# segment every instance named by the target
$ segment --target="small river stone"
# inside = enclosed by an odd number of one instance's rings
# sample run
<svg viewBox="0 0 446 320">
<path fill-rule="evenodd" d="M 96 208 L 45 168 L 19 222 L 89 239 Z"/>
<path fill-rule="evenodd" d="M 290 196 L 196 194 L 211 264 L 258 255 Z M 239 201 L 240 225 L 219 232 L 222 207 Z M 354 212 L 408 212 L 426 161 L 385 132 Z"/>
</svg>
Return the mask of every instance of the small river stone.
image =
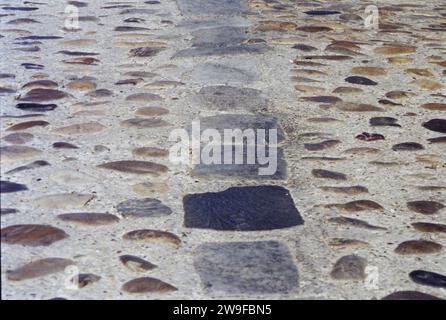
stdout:
<svg viewBox="0 0 446 320">
<path fill-rule="evenodd" d="M 158 279 L 147 277 L 139 278 L 127 282 L 122 286 L 122 290 L 131 293 L 167 293 L 178 290 L 177 288 L 169 284 Z"/>
<path fill-rule="evenodd" d="M 144 175 L 147 174 L 157 176 L 162 173 L 169 171 L 167 167 L 161 164 L 156 163 L 147 161 L 123 160 L 121 161 L 108 162 L 97 166 L 97 167 L 121 172 Z"/>
<path fill-rule="evenodd" d="M 336 262 L 331 272 L 331 277 L 337 280 L 361 280 L 366 277 L 365 272 L 365 268 L 368 262 L 363 258 L 356 255 L 349 255 L 341 258 Z"/>
<path fill-rule="evenodd" d="M 146 272 L 152 270 L 157 267 L 157 266 L 141 258 L 131 255 L 123 255 L 119 257 L 119 258 L 122 264 L 128 268 L 129 269 L 136 272 Z"/>
<path fill-rule="evenodd" d="M 423 127 L 429 130 L 442 133 L 446 133 L 446 119 L 433 119 L 423 123 Z"/>
<path fill-rule="evenodd" d="M 159 200 L 151 198 L 145 198 L 143 199 L 133 199 L 122 202 L 117 205 L 117 209 L 120 214 L 125 217 L 158 217 L 170 215 L 173 211 Z"/>
<path fill-rule="evenodd" d="M 1 180 L 0 183 L 0 194 L 16 192 L 29 190 L 28 189 L 26 185 L 8 181 L 5 181 Z"/>
<path fill-rule="evenodd" d="M 425 149 L 423 145 L 420 144 L 415 142 L 404 142 L 406 143 L 402 143 L 394 145 L 392 148 L 393 151 L 417 151 Z"/>
<path fill-rule="evenodd" d="M 441 274 L 436 273 L 423 270 L 416 270 L 409 273 L 409 277 L 415 282 L 419 284 L 424 285 L 441 288 L 446 288 L 446 276 Z"/>
<path fill-rule="evenodd" d="M 413 228 L 418 231 L 422 232 L 433 233 L 446 233 L 446 224 L 440 224 L 424 222 L 414 222 L 416 223 L 412 223 Z"/>
<path fill-rule="evenodd" d="M 34 139 L 34 135 L 29 133 L 23 132 L 18 132 L 16 133 L 12 133 L 4 137 L 3 136 L 3 140 L 9 143 L 14 144 L 25 144 L 33 140 Z"/>
<path fill-rule="evenodd" d="M 1 242 L 11 244 L 19 244 L 27 246 L 47 246 L 57 241 L 67 238 L 69 236 L 64 231 L 55 227 L 48 225 L 26 224 L 21 225 L 14 225 L 6 227 L 1 229 Z"/>
<path fill-rule="evenodd" d="M 123 239 L 127 240 L 136 241 L 155 241 L 165 243 L 172 244 L 178 247 L 181 245 L 181 240 L 179 237 L 172 233 L 164 231 L 147 229 L 141 229 L 139 230 L 134 230 L 127 233 L 123 235 Z"/>
<path fill-rule="evenodd" d="M 417 300 L 415 301 L 424 300 L 443 300 L 439 298 L 432 295 L 417 291 L 396 291 L 382 298 L 382 300 Z"/>
<path fill-rule="evenodd" d="M 416 255 L 423 254 L 431 254 L 440 252 L 444 247 L 440 244 L 432 241 L 422 240 L 409 240 L 411 241 L 406 241 L 399 244 L 395 250 L 396 253 L 403 255 L 408 255 L 412 254 Z"/>
<path fill-rule="evenodd" d="M 32 147 L 15 145 L 10 145 L 8 146 L 1 146 L 0 149 L 1 158 L 2 162 L 7 161 L 26 160 L 31 159 L 42 153 L 42 151 L 38 149 Z"/>
<path fill-rule="evenodd" d="M 119 222 L 119 218 L 115 215 L 104 213 L 84 213 L 67 213 L 58 215 L 57 218 L 63 221 L 76 224 L 94 226 L 102 225 L 106 225 L 114 223 Z"/>
<path fill-rule="evenodd" d="M 60 194 L 53 194 L 40 197 L 33 200 L 32 203 L 35 206 L 42 208 L 62 209 L 71 208 L 80 208 L 84 206 L 89 202 L 95 198 L 95 196 L 90 194 L 70 193 L 64 193 Z"/>
<path fill-rule="evenodd" d="M 83 288 L 87 286 L 100 280 L 102 278 L 99 276 L 94 274 L 88 273 L 82 273 L 75 276 L 71 279 L 71 281 L 78 289 Z"/>
<path fill-rule="evenodd" d="M 446 206 L 439 202 L 433 201 L 422 200 L 418 201 L 411 201 L 407 203 L 407 207 L 412 211 L 426 215 L 430 215 L 438 213 L 441 210 L 445 208 L 445 207 Z"/>
<path fill-rule="evenodd" d="M 34 261 L 11 271 L 7 271 L 7 276 L 8 280 L 15 281 L 20 281 L 44 276 L 64 271 L 66 267 L 76 264 L 72 260 L 61 258 L 45 258 L 38 260 Z"/>
<path fill-rule="evenodd" d="M 121 126 L 127 128 L 145 129 L 148 128 L 155 128 L 167 126 L 169 125 L 169 123 L 161 119 L 155 118 L 131 118 L 133 119 L 128 119 L 121 122 Z"/>
</svg>

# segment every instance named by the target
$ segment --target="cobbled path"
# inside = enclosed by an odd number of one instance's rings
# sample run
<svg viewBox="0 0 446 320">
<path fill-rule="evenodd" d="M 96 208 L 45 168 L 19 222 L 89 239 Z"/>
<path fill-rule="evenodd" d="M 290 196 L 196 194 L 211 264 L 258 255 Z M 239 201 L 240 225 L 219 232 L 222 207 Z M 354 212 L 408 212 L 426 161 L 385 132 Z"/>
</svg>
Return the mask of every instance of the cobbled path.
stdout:
<svg viewBox="0 0 446 320">
<path fill-rule="evenodd" d="M 446 299 L 446 159 L 446 6 L 444 1 L 351 1 L 247 0 L 67 1 L 50 0 L 35 2 L 0 1 L 1 240 L 1 299 L 363 299 Z M 171 161 L 171 132 L 193 133 L 193 122 L 199 122 L 203 130 L 246 129 L 277 129 L 277 141 L 267 140 L 267 147 L 277 145 L 277 170 L 271 175 L 258 175 L 261 165 L 182 164 Z M 224 147 L 214 155 L 224 156 Z"/>
</svg>

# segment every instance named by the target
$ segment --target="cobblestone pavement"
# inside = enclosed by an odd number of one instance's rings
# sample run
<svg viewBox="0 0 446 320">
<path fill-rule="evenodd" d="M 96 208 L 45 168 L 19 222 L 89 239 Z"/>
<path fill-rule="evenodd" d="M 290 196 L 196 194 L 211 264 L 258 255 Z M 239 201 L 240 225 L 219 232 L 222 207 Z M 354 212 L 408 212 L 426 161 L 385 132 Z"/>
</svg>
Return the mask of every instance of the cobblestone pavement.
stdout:
<svg viewBox="0 0 446 320">
<path fill-rule="evenodd" d="M 446 131 L 446 4 L 442 1 L 335 1 L 261 0 L 55 1 L 22 2 L 0 0 L 1 192 L 1 286 L 3 299 L 202 299 L 206 298 L 267 299 L 446 299 L 445 135 Z M 277 171 L 272 175 L 258 175 L 259 165 L 183 165 L 169 161 L 169 149 L 176 143 L 168 139 L 173 129 L 191 129 L 192 122 L 199 119 L 203 129 L 239 128 L 276 129 L 278 133 Z"/>
</svg>

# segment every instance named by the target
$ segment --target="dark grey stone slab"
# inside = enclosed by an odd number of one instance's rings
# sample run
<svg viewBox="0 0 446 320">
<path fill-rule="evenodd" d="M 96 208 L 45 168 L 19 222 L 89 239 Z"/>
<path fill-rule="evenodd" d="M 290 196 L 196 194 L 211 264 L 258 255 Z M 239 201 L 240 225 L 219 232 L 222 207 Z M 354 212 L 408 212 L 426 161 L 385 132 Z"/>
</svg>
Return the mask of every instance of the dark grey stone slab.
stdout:
<svg viewBox="0 0 446 320">
<path fill-rule="evenodd" d="M 275 241 L 263 241 L 261 242 L 243 242 L 209 243 L 199 246 L 195 254 L 194 265 L 201 279 L 203 286 L 209 291 L 219 292 L 233 294 L 262 294 L 289 293 L 297 291 L 298 287 L 298 272 L 288 248 L 284 245 Z"/>
<path fill-rule="evenodd" d="M 270 49 L 267 45 L 263 44 L 252 44 L 250 45 L 238 45 L 215 47 L 199 47 L 186 49 L 178 51 L 173 57 L 174 58 L 200 57 L 201 56 L 226 55 L 251 54 L 260 54 L 265 52 Z"/>
<path fill-rule="evenodd" d="M 250 22 L 246 20 L 246 18 L 239 16 L 233 16 L 229 17 L 225 17 L 225 19 L 221 19 L 217 20 L 211 18 L 213 17 L 208 17 L 208 19 L 201 17 L 197 19 L 186 19 L 177 24 L 177 27 L 189 30 L 195 30 L 207 28 L 213 28 L 230 26 L 233 27 L 245 27 L 252 26 Z"/>
<path fill-rule="evenodd" d="M 284 140 L 284 134 L 275 117 L 264 115 L 234 114 L 225 114 L 216 116 L 204 117 L 200 119 L 200 132 L 202 133 L 208 129 L 216 130 L 219 133 L 222 145 L 218 142 L 217 147 L 211 147 L 210 142 L 202 139 L 201 144 L 201 159 L 200 164 L 196 164 L 192 170 L 192 174 L 198 176 L 210 176 L 215 175 L 219 176 L 234 177 L 234 176 L 253 179 L 263 179 L 270 180 L 285 179 L 287 175 L 287 165 L 283 155 L 283 150 L 275 145 L 275 141 L 271 140 L 273 132 L 269 130 L 276 129 L 277 134 L 276 139 L 278 144 Z M 239 137 L 239 142 L 235 139 L 230 140 L 229 134 L 235 134 L 234 130 L 238 130 L 243 135 Z M 235 154 L 242 159 L 236 163 Z M 203 159 L 212 158 L 207 162 Z"/>
<path fill-rule="evenodd" d="M 288 190 L 280 186 L 265 185 L 263 186 L 233 187 L 221 192 L 211 193 L 194 194 L 186 195 L 183 199 L 183 205 L 185 212 L 185 219 L 184 223 L 186 227 L 194 228 L 211 229 L 225 231 L 251 231 L 270 230 L 287 228 L 303 224 L 304 222 L 301 216 L 295 206 L 292 198 Z"/>
<path fill-rule="evenodd" d="M 256 70 L 256 66 L 252 64 L 242 68 L 243 67 L 232 65 L 227 64 L 209 63 L 200 64 L 192 69 L 189 75 L 194 81 L 201 82 L 208 84 L 216 84 L 239 83 L 243 83 L 255 81 L 258 77 Z"/>
<path fill-rule="evenodd" d="M 226 26 L 221 27 L 211 28 L 202 29 L 192 32 L 193 40 L 192 38 L 192 43 L 194 47 L 209 47 L 211 48 L 225 46 L 230 46 L 239 45 L 243 43 L 247 38 L 246 36 L 247 28 Z"/>
<path fill-rule="evenodd" d="M 248 11 L 244 1 L 242 0 L 177 0 L 178 5 L 182 13 L 185 17 L 200 16 L 218 16 L 225 15 L 223 16 L 239 15 L 247 12 Z"/>
<path fill-rule="evenodd" d="M 210 109 L 224 111 L 237 111 L 235 110 L 254 112 L 266 111 L 269 103 L 267 99 L 262 96 L 262 91 L 250 88 L 227 86 L 209 86 L 201 89 L 197 95 L 197 102 L 202 106 Z"/>
<path fill-rule="evenodd" d="M 278 143 L 284 140 L 284 134 L 280 126 L 276 117 L 265 115 L 236 114 L 225 114 L 223 115 L 204 117 L 200 119 L 201 131 L 208 129 L 217 129 L 223 137 L 224 129 L 238 129 L 242 130 L 251 129 L 257 130 L 258 129 L 262 129 L 266 130 L 266 143 L 269 143 L 269 130 L 273 129 L 277 129 L 277 141 Z"/>
<path fill-rule="evenodd" d="M 247 146 L 243 145 L 243 164 L 236 164 L 235 159 L 235 155 L 238 151 L 234 145 L 226 147 L 223 145 L 220 151 L 219 159 L 222 159 L 220 164 L 213 163 L 209 164 L 200 163 L 194 166 L 192 170 L 192 176 L 207 176 L 230 177 L 238 177 L 257 180 L 284 180 L 287 176 L 287 164 L 283 157 L 283 150 L 277 147 L 275 156 L 266 145 L 265 152 L 265 157 L 275 157 L 275 168 L 273 168 L 274 164 L 271 159 L 271 171 L 263 174 L 261 168 L 267 168 L 270 164 L 260 164 L 259 158 L 255 152 L 255 163 L 248 163 Z M 223 163 L 226 156 L 228 157 L 232 157 L 232 163 Z M 250 152 L 257 151 L 257 149 L 254 149 Z"/>
</svg>

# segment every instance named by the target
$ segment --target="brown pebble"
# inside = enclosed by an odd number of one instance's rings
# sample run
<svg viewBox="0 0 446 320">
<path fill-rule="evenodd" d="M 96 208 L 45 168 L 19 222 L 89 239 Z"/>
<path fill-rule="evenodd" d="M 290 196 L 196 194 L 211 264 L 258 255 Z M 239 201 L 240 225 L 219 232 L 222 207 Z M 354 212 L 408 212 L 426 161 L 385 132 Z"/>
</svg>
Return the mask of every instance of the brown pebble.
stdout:
<svg viewBox="0 0 446 320">
<path fill-rule="evenodd" d="M 422 200 L 420 201 L 411 201 L 407 203 L 407 207 L 411 210 L 415 212 L 427 215 L 436 214 L 436 213 L 446 207 L 443 204 L 435 201 L 426 201 Z"/>
<path fill-rule="evenodd" d="M 321 169 L 313 169 L 312 171 L 312 175 L 318 178 L 330 179 L 337 180 L 347 180 L 347 175 L 346 175 L 342 173 L 332 171 Z"/>
<path fill-rule="evenodd" d="M 384 210 L 384 208 L 379 204 L 373 201 L 369 200 L 355 200 L 357 201 L 353 201 L 343 204 L 329 204 L 325 206 L 328 208 L 334 208 L 349 212 L 356 212 L 368 210 Z"/>
<path fill-rule="evenodd" d="M 152 147 L 140 147 L 142 148 L 137 148 L 133 150 L 132 149 L 132 154 L 136 157 L 166 157 L 170 154 L 168 150 Z"/>
<path fill-rule="evenodd" d="M 422 222 L 418 222 L 416 223 L 412 223 L 412 227 L 413 226 L 415 230 L 422 232 L 433 233 L 446 233 L 446 226 L 445 224 L 441 224 Z"/>
<path fill-rule="evenodd" d="M 332 147 L 342 142 L 339 140 L 326 140 L 319 143 L 310 143 L 304 144 L 305 149 L 312 151 L 318 151 L 327 149 Z"/>
<path fill-rule="evenodd" d="M 119 257 L 119 258 L 122 264 L 128 268 L 129 269 L 136 272 L 144 272 L 152 270 L 156 268 L 157 266 L 141 258 L 131 255 L 123 255 Z"/>
<path fill-rule="evenodd" d="M 45 127 L 49 125 L 50 123 L 46 121 L 40 120 L 34 120 L 36 121 L 32 121 L 22 122 L 11 126 L 6 129 L 8 131 L 19 131 L 24 130 L 35 127 Z"/>
<path fill-rule="evenodd" d="M 409 240 L 411 241 L 406 241 L 399 244 L 395 250 L 395 252 L 402 255 L 419 254 L 428 254 L 437 253 L 441 251 L 443 247 L 442 245 L 435 242 L 424 240 Z"/>
<path fill-rule="evenodd" d="M 145 277 L 142 278 L 138 278 L 127 282 L 122 286 L 122 290 L 131 293 L 166 293 L 179 290 L 171 285 L 155 278 Z"/>
<path fill-rule="evenodd" d="M 9 244 L 19 244 L 27 246 L 47 246 L 57 241 L 67 238 L 69 236 L 64 231 L 58 228 L 49 225 L 27 224 L 20 225 L 14 225 L 6 227 L 1 229 L 1 242 Z"/>
<path fill-rule="evenodd" d="M 97 166 L 100 168 L 103 168 L 123 172 L 137 174 L 148 174 L 152 175 L 157 176 L 161 173 L 164 173 L 168 171 L 168 168 L 166 166 L 152 162 L 146 161 L 122 160 L 124 161 L 117 161 L 105 163 Z"/>
<path fill-rule="evenodd" d="M 63 221 L 83 225 L 97 226 L 102 225 L 106 225 L 114 223 L 119 222 L 119 218 L 115 215 L 104 213 L 64 213 L 66 214 L 61 214 L 56 217 Z"/>
<path fill-rule="evenodd" d="M 143 229 L 141 230 L 135 230 L 124 234 L 123 239 L 127 240 L 142 241 L 159 241 L 169 243 L 178 246 L 182 243 L 179 237 L 169 232 L 162 231 L 156 230 Z"/>
<path fill-rule="evenodd" d="M 82 273 L 84 274 L 79 274 L 75 276 L 71 279 L 71 282 L 79 288 L 83 288 L 87 286 L 100 280 L 101 278 L 100 276 L 93 274 L 88 273 L 86 274 Z"/>
<path fill-rule="evenodd" d="M 369 243 L 367 242 L 354 239 L 340 238 L 332 238 L 328 243 L 330 246 L 335 247 L 340 249 L 353 248 L 360 248 L 369 246 Z"/>
</svg>

